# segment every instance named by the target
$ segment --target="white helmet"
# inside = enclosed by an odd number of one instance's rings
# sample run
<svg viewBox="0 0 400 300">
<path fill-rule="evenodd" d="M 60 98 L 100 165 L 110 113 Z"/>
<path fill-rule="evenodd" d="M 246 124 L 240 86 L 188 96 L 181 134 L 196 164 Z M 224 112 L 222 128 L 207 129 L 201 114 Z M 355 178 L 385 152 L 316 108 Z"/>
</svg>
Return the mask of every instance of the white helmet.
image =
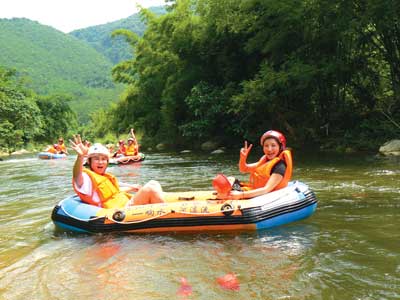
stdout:
<svg viewBox="0 0 400 300">
<path fill-rule="evenodd" d="M 109 157 L 110 153 L 108 149 L 106 147 L 99 143 L 95 143 L 89 148 L 88 153 L 88 158 L 92 157 L 96 155 L 104 155 L 108 157 Z"/>
</svg>

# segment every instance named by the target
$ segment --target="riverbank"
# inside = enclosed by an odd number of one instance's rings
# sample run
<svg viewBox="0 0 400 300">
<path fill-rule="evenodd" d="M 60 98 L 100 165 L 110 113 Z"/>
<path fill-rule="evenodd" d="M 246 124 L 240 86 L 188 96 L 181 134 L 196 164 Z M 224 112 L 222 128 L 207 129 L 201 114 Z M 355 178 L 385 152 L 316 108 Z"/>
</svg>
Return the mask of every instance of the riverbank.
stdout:
<svg viewBox="0 0 400 300">
<path fill-rule="evenodd" d="M 14 155 L 18 155 L 29 154 L 34 153 L 39 151 L 35 149 L 31 150 L 21 149 L 17 151 L 15 151 L 10 154 L 7 152 L 0 151 L 0 158 L 2 158 Z"/>
<path fill-rule="evenodd" d="M 29 144 L 21 145 L 21 148 L 15 149 L 10 149 L 13 150 L 10 154 L 9 152 L 11 150 L 5 147 L 0 147 L 0 158 L 6 158 L 10 156 L 15 156 L 29 154 L 41 152 L 49 146 L 49 144 L 31 143 L 27 143 Z"/>
</svg>

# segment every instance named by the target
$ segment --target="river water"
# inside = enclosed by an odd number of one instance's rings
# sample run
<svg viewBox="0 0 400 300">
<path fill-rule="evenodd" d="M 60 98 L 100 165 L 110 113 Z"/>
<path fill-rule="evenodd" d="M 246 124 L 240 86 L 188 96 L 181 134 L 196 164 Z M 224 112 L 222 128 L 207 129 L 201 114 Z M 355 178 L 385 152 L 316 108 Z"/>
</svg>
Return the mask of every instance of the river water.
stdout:
<svg viewBox="0 0 400 300">
<path fill-rule="evenodd" d="M 259 232 L 175 234 L 100 234 L 94 235 L 67 233 L 56 230 L 50 218 L 51 212 L 57 202 L 72 194 L 71 175 L 74 155 L 65 160 L 40 160 L 34 155 L 8 158 L 0 163 L 0 299 L 108 299 L 299 299 L 400 299 L 400 162 L 379 160 L 367 155 L 306 155 L 294 153 L 294 178 L 304 182 L 314 190 L 319 200 L 317 211 L 306 220 Z M 237 169 L 238 153 L 218 155 L 163 153 L 148 153 L 144 162 L 134 165 L 109 167 L 110 171 L 122 181 L 144 183 L 151 179 L 159 179 L 165 191 L 176 191 L 210 189 L 213 176 L 220 172 L 242 178 Z M 217 279 L 224 276 L 235 277 L 237 281 L 233 289 L 219 284 Z M 185 278 L 189 286 L 183 287 L 180 278 Z"/>
</svg>

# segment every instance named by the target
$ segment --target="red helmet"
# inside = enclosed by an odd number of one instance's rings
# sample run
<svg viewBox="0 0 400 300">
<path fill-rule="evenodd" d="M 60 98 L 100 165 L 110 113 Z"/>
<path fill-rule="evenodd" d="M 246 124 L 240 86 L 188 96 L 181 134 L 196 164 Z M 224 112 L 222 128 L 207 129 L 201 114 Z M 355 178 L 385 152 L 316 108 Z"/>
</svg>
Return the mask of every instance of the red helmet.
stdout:
<svg viewBox="0 0 400 300">
<path fill-rule="evenodd" d="M 268 138 L 274 138 L 278 141 L 282 148 L 283 151 L 286 147 L 286 139 L 284 135 L 281 132 L 273 130 L 269 130 L 262 135 L 260 141 L 262 147 L 264 143 L 264 141 Z"/>
<path fill-rule="evenodd" d="M 232 188 L 231 184 L 228 179 L 224 174 L 217 174 L 214 178 L 212 182 L 212 184 L 214 188 L 218 193 L 228 195 Z"/>
</svg>

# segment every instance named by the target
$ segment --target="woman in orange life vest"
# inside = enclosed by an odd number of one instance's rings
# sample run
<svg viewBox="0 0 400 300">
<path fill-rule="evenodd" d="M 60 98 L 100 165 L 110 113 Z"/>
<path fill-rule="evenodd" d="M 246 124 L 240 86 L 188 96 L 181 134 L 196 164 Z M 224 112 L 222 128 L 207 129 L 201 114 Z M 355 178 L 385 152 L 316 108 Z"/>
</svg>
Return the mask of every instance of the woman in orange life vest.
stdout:
<svg viewBox="0 0 400 300">
<path fill-rule="evenodd" d="M 250 164 L 247 163 L 247 158 L 253 145 L 248 145 L 246 140 L 244 146 L 240 151 L 239 170 L 243 173 L 250 173 L 250 181 L 247 183 L 240 183 L 232 177 L 228 179 L 235 190 L 230 191 L 228 194 L 217 194 L 218 199 L 244 199 L 258 196 L 286 187 L 292 175 L 292 159 L 290 151 L 286 149 L 286 137 L 281 133 L 274 130 L 269 130 L 262 135 L 260 141 L 264 154 L 258 162 Z"/>
<path fill-rule="evenodd" d="M 53 154 L 57 154 L 59 153 L 59 149 L 58 151 L 59 147 L 58 144 L 52 144 L 54 145 L 49 145 L 45 150 L 45 151 Z"/>
<path fill-rule="evenodd" d="M 80 135 L 74 135 L 74 141 L 71 141 L 71 146 L 77 153 L 77 157 L 73 169 L 73 186 L 75 191 L 84 202 L 101 207 L 108 208 L 120 208 L 129 205 L 139 205 L 164 202 L 162 189 L 160 185 L 157 181 L 152 180 L 145 184 L 143 187 L 137 184 L 125 184 L 120 186 L 117 180 L 112 174 L 106 173 L 109 159 L 109 152 L 107 148 L 100 144 L 95 144 L 88 148 L 81 140 Z M 83 168 L 84 156 L 88 157 L 89 169 Z M 134 196 L 127 192 L 137 192 Z"/>
<path fill-rule="evenodd" d="M 44 150 L 47 152 L 49 152 L 55 154 L 64 154 L 62 153 L 68 154 L 68 152 L 66 146 L 65 146 L 63 138 L 59 138 L 58 140 L 58 144 L 54 144 L 49 146 Z"/>
<path fill-rule="evenodd" d="M 128 145 L 126 149 L 126 156 L 135 156 L 139 154 L 139 146 L 136 138 L 134 132 L 133 128 L 131 128 L 130 132 L 131 136 L 128 140 Z"/>
<path fill-rule="evenodd" d="M 59 154 L 68 154 L 67 148 L 64 143 L 64 141 L 62 137 L 61 136 L 58 140 L 58 145 L 57 149 Z"/>
<path fill-rule="evenodd" d="M 118 157 L 127 155 L 126 154 L 126 150 L 125 141 L 123 140 L 119 140 L 118 146 L 118 150 L 113 154 L 113 157 Z"/>
</svg>

